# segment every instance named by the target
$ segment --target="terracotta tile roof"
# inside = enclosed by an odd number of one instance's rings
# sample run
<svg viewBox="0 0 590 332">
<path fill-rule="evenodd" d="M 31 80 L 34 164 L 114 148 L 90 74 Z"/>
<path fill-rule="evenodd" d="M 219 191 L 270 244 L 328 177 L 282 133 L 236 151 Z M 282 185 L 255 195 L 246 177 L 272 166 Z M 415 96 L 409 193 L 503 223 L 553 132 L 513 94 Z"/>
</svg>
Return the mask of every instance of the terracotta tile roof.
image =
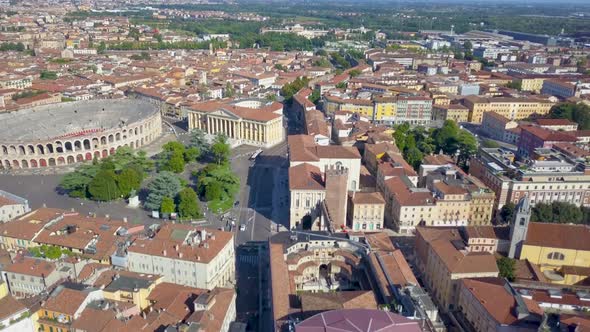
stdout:
<svg viewBox="0 0 590 332">
<path fill-rule="evenodd" d="M 475 279 L 461 279 L 462 286 L 466 288 L 482 305 L 488 313 L 498 324 L 505 325 L 514 325 L 518 323 L 519 319 L 514 314 L 514 308 L 517 304 L 514 294 L 509 293 L 504 286 L 505 280 L 498 278 L 479 278 Z M 543 311 L 535 301 L 523 298 L 525 304 L 530 313 L 542 316 Z"/>
<path fill-rule="evenodd" d="M 205 332 L 217 332 L 222 330 L 223 323 L 229 309 L 236 294 L 235 290 L 226 288 L 214 288 L 208 295 L 214 297 L 215 302 L 208 310 L 195 312 L 189 316 L 186 320 L 187 323 L 192 322 L 198 323 L 201 330 Z"/>
<path fill-rule="evenodd" d="M 62 217 L 67 211 L 59 209 L 47 208 L 42 208 L 33 211 L 15 220 L 0 225 L 0 235 L 17 239 L 32 240 L 41 229 L 48 223 Z"/>
<path fill-rule="evenodd" d="M 566 126 L 577 125 L 576 123 L 571 121 L 568 119 L 554 119 L 544 118 L 540 118 L 535 120 L 536 123 L 541 126 Z"/>
<path fill-rule="evenodd" d="M 31 276 L 40 277 L 44 276 L 48 276 L 55 271 L 56 265 L 52 262 L 40 259 L 31 258 L 27 257 L 21 257 L 14 262 L 10 265 L 4 267 L 3 269 L 5 272 L 16 273 Z"/>
<path fill-rule="evenodd" d="M 577 140 L 576 136 L 573 134 L 548 129 L 531 125 L 521 126 L 522 131 L 527 132 L 534 136 L 535 136 L 544 141 L 550 141 L 571 142 L 576 142 Z"/>
<path fill-rule="evenodd" d="M 463 228 L 468 239 L 473 238 L 497 239 L 496 233 L 493 226 L 467 226 Z"/>
<path fill-rule="evenodd" d="M 441 181 L 438 182 L 434 183 L 434 187 L 439 191 L 446 195 L 464 195 L 468 194 L 468 190 L 462 187 L 458 186 L 453 186 Z"/>
<path fill-rule="evenodd" d="M 533 222 L 529 224 L 525 245 L 568 249 L 590 251 L 590 226 L 584 225 L 573 225 L 553 223 L 547 223 Z"/>
<path fill-rule="evenodd" d="M 356 192 L 351 195 L 352 197 L 351 199 L 354 204 L 373 204 L 384 205 L 385 201 L 382 194 L 379 192 Z"/>
<path fill-rule="evenodd" d="M 199 103 L 192 104 L 189 108 L 196 111 L 210 113 L 218 111 L 223 111 L 228 112 L 240 118 L 256 121 L 265 122 L 279 118 L 281 115 L 273 112 L 277 111 L 276 105 L 272 105 L 258 109 L 236 106 L 228 102 L 216 101 L 208 101 Z"/>
<path fill-rule="evenodd" d="M 153 239 L 137 239 L 128 249 L 128 251 L 138 253 L 155 256 L 165 257 L 164 252 L 165 250 L 168 257 L 173 257 L 178 260 L 195 261 L 206 263 L 210 262 L 230 241 L 233 241 L 233 233 L 207 228 L 207 234 L 214 235 L 216 239 L 210 238 L 206 240 L 209 247 L 207 248 L 202 245 L 198 246 L 191 246 L 183 243 L 183 239 L 177 239 L 172 236 L 175 230 L 186 231 L 202 230 L 192 225 L 182 224 L 164 224 Z M 175 246 L 179 246 L 177 251 Z M 179 256 L 182 252 L 182 258 Z"/>
<path fill-rule="evenodd" d="M 46 301 L 44 305 L 42 305 L 42 309 L 64 314 L 71 316 L 74 316 L 77 310 L 79 309 L 86 299 L 89 293 L 68 288 L 64 288 L 59 291 L 57 295 L 52 294 Z"/>
<path fill-rule="evenodd" d="M 372 291 L 340 291 L 342 292 L 330 293 L 312 293 L 306 292 L 301 295 L 301 306 L 302 312 L 306 313 L 306 312 L 315 314 L 322 311 L 341 309 L 351 309 L 355 308 L 370 309 L 377 309 L 377 303 L 374 295 Z"/>
<path fill-rule="evenodd" d="M 15 205 L 19 203 L 15 201 L 8 198 L 4 196 L 0 196 L 0 207 L 6 206 L 9 205 Z"/>
<path fill-rule="evenodd" d="M 24 305 L 10 295 L 6 295 L 6 296 L 0 299 L 0 321 L 3 321 L 14 315 L 27 309 Z"/>
<path fill-rule="evenodd" d="M 326 146 L 320 146 L 316 145 L 312 136 L 306 135 L 290 135 L 288 137 L 289 155 L 290 161 L 307 162 L 318 161 L 323 158 L 328 159 L 360 159 L 361 157 L 357 148 L 334 145 Z"/>
<path fill-rule="evenodd" d="M 431 192 L 427 191 L 411 191 L 405 182 L 398 176 L 394 176 L 384 181 L 384 183 L 389 191 L 401 206 L 415 206 L 430 205 L 434 204 L 435 200 Z"/>
<path fill-rule="evenodd" d="M 95 246 L 96 248 L 96 253 L 85 253 L 86 257 L 99 260 L 107 259 L 116 249 L 116 245 L 117 237 L 116 233 L 120 228 L 128 226 L 123 221 L 113 220 L 102 218 L 93 218 L 80 215 L 77 213 L 69 213 L 64 215 L 64 218 L 49 226 L 42 230 L 35 239 L 35 242 L 39 243 L 83 250 L 95 239 L 97 239 Z M 74 231 L 70 233 L 67 231 L 68 227 Z"/>
<path fill-rule="evenodd" d="M 283 245 L 281 244 L 270 243 L 270 248 L 269 252 L 270 256 L 270 278 L 272 298 L 272 306 L 273 320 L 278 323 L 285 320 L 289 314 L 290 304 L 289 295 L 291 287 L 287 286 L 293 278 L 290 278 L 288 268 L 285 262 L 283 254 Z"/>
<path fill-rule="evenodd" d="M 423 159 L 423 160 L 422 164 L 433 165 L 441 165 L 441 166 L 449 164 L 455 164 L 453 159 L 449 156 L 442 154 L 436 154 L 434 155 L 426 155 Z"/>
<path fill-rule="evenodd" d="M 71 326 L 73 330 L 78 331 L 90 332 L 94 332 L 109 331 L 104 328 L 112 321 L 117 319 L 115 317 L 116 313 L 110 310 L 100 310 L 92 308 L 85 308 L 82 312 L 80 316 L 73 322 Z"/>
<path fill-rule="evenodd" d="M 153 303 L 152 307 L 159 311 L 163 310 L 175 317 L 178 321 L 183 320 L 191 314 L 191 307 L 193 302 L 197 297 L 199 295 L 208 292 L 206 290 L 195 288 L 165 282 L 157 285 L 148 296 L 148 300 Z"/>
<path fill-rule="evenodd" d="M 458 228 L 436 227 L 426 227 L 418 226 L 416 229 L 417 236 L 421 237 L 429 244 L 433 251 L 440 259 L 446 267 L 452 273 L 498 273 L 496 261 L 494 256 L 488 253 L 467 252 L 459 250 L 453 245 L 453 241 L 463 241 Z"/>
<path fill-rule="evenodd" d="M 303 163 L 289 168 L 289 188 L 292 190 L 325 190 L 325 185 L 322 174 L 319 168 L 315 166 L 311 165 L 307 163 Z"/>
</svg>

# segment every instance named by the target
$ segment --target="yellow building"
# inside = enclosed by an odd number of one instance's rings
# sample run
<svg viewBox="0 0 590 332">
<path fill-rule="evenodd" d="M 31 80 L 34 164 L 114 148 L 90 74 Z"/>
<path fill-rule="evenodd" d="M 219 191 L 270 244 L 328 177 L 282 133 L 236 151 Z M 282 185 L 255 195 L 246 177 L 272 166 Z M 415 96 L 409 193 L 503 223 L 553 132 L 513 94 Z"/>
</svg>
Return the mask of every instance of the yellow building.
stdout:
<svg viewBox="0 0 590 332">
<path fill-rule="evenodd" d="M 524 91 L 528 91 L 538 93 L 540 93 L 544 82 L 546 78 L 531 77 L 529 78 L 522 78 L 519 80 L 521 84 L 521 90 Z"/>
<path fill-rule="evenodd" d="M 575 225 L 548 223 L 530 223 L 526 235 L 526 239 L 522 247 L 520 255 L 521 260 L 527 260 L 532 263 L 538 265 L 541 271 L 548 280 L 554 283 L 571 285 L 576 284 L 586 279 L 590 276 L 590 228 L 584 225 Z"/>
<path fill-rule="evenodd" d="M 380 121 L 385 121 L 383 120 L 389 121 L 394 119 L 396 115 L 397 111 L 397 98 L 377 97 L 374 100 L 374 104 L 375 120 Z"/>
<path fill-rule="evenodd" d="M 416 230 L 415 247 L 417 267 L 420 271 L 425 285 L 443 312 L 456 309 L 458 301 L 458 290 L 461 278 L 498 277 L 498 271 L 495 256 L 487 252 L 471 252 L 458 248 L 455 243 L 464 242 L 457 228 L 426 227 L 418 226 Z"/>
<path fill-rule="evenodd" d="M 485 112 L 495 112 L 511 120 L 518 120 L 527 118 L 533 115 L 546 115 L 554 104 L 547 100 L 532 98 L 508 98 L 502 97 L 494 98 L 473 96 L 469 96 L 463 99 L 463 103 L 469 110 L 469 122 L 476 123 L 481 123 Z"/>
<path fill-rule="evenodd" d="M 4 298 L 5 297 L 9 294 L 8 286 L 6 282 L 3 280 L 1 280 L 0 283 L 0 299 Z"/>
<path fill-rule="evenodd" d="M 162 282 L 163 277 L 159 276 L 142 274 L 126 271 L 121 271 L 114 276 L 112 281 L 103 290 L 103 294 L 104 298 L 116 301 L 133 303 L 139 307 L 142 311 L 150 306 L 150 303 L 148 297 L 155 287 Z"/>
<path fill-rule="evenodd" d="M 434 120 L 443 122 L 447 120 L 452 120 L 458 123 L 463 122 L 467 122 L 469 118 L 469 112 L 468 108 L 460 104 L 448 104 L 446 105 L 436 104 L 433 105 L 432 118 Z"/>
<path fill-rule="evenodd" d="M 60 286 L 53 291 L 51 295 L 41 306 L 37 313 L 38 317 L 36 321 L 35 331 L 50 332 L 66 332 L 71 330 L 71 325 L 74 320 L 78 318 L 90 300 L 96 300 L 100 299 L 101 290 L 95 290 L 90 292 L 77 290 Z"/>
</svg>

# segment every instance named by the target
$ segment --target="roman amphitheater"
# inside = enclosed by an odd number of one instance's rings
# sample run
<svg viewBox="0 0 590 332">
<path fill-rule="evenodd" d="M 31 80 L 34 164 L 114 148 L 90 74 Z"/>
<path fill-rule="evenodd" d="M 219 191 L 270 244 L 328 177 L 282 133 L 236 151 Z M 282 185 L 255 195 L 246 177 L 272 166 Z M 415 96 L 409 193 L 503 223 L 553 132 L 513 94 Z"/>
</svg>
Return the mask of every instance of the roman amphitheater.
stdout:
<svg viewBox="0 0 590 332">
<path fill-rule="evenodd" d="M 104 158 L 115 153 L 116 149 L 123 146 L 128 146 L 134 149 L 138 149 L 158 138 L 162 131 L 162 120 L 158 109 L 152 104 L 136 100 L 119 99 L 121 100 L 101 100 L 72 102 L 42 106 L 8 113 L 0 113 L 0 169 L 21 169 L 49 167 L 67 165 L 99 158 Z"/>
</svg>

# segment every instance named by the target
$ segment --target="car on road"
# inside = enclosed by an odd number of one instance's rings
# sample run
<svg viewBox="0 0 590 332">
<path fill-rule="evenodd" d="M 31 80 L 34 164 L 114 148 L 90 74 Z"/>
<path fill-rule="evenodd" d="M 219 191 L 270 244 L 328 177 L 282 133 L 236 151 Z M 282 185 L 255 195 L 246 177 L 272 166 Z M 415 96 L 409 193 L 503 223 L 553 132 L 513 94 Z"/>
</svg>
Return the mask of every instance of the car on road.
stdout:
<svg viewBox="0 0 590 332">
<path fill-rule="evenodd" d="M 239 201 L 235 201 L 234 206 L 236 207 L 241 203 Z"/>
<path fill-rule="evenodd" d="M 246 229 L 246 225 L 245 224 L 241 224 L 240 227 L 240 231 L 245 231 Z"/>
</svg>

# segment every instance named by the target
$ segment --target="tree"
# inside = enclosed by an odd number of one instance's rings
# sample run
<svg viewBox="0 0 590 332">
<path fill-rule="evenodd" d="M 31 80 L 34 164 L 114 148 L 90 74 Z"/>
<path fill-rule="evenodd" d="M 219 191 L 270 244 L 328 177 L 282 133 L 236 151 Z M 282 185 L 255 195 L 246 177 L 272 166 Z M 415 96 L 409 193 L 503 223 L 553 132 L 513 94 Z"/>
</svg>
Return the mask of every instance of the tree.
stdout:
<svg viewBox="0 0 590 332">
<path fill-rule="evenodd" d="M 40 78 L 43 80 L 56 80 L 57 78 L 58 77 L 56 72 L 44 70 L 40 72 Z"/>
<path fill-rule="evenodd" d="M 198 149 L 201 154 L 205 154 L 209 151 L 210 145 L 207 140 L 203 131 L 199 129 L 194 129 L 190 132 L 190 136 L 189 147 L 194 147 Z"/>
<path fill-rule="evenodd" d="M 520 90 L 518 91 L 522 90 L 522 81 L 518 80 L 514 80 L 516 81 L 512 81 L 506 84 L 506 87 L 513 89 Z"/>
<path fill-rule="evenodd" d="M 574 224 L 589 223 L 590 221 L 584 219 L 584 213 L 582 209 L 572 203 L 555 201 L 549 204 L 545 203 L 538 203 L 532 210 L 531 221 L 536 222 L 572 223 Z"/>
<path fill-rule="evenodd" d="M 92 199 L 99 201 L 109 201 L 118 198 L 120 195 L 119 189 L 117 185 L 116 179 L 116 175 L 114 171 L 110 169 L 104 169 L 100 170 L 88 185 L 88 191 Z"/>
<path fill-rule="evenodd" d="M 504 224 L 508 224 L 509 223 L 513 220 L 516 207 L 514 203 L 510 202 L 504 205 L 503 205 L 500 211 L 500 222 Z"/>
<path fill-rule="evenodd" d="M 226 98 L 231 98 L 235 95 L 235 91 L 231 83 L 227 81 L 226 86 L 223 92 L 223 97 Z"/>
<path fill-rule="evenodd" d="M 341 89 L 346 89 L 347 87 L 347 83 L 343 81 L 341 82 L 340 82 L 336 84 L 336 88 Z"/>
<path fill-rule="evenodd" d="M 197 160 L 201 154 L 199 149 L 196 147 L 190 147 L 186 149 L 184 153 L 184 160 L 187 162 L 193 162 Z"/>
<path fill-rule="evenodd" d="M 199 206 L 198 199 L 196 192 L 191 188 L 185 188 L 179 192 L 178 197 L 178 209 L 179 215 L 181 219 L 197 219 L 202 217 L 202 213 Z"/>
<path fill-rule="evenodd" d="M 416 147 L 412 147 L 405 150 L 407 151 L 404 154 L 404 159 L 416 170 L 418 170 L 420 166 L 423 156 L 422 152 L 417 148 Z"/>
<path fill-rule="evenodd" d="M 116 176 L 116 180 L 119 192 L 125 197 L 128 197 L 132 191 L 136 191 L 140 189 L 141 181 L 142 181 L 142 177 L 135 168 L 127 168 L 122 171 Z"/>
<path fill-rule="evenodd" d="M 164 214 L 170 214 L 175 212 L 176 208 L 175 204 L 173 199 L 169 197 L 163 197 L 160 206 L 160 212 Z"/>
<path fill-rule="evenodd" d="M 185 159 L 185 146 L 181 143 L 177 141 L 173 141 L 166 143 L 163 147 L 163 152 L 159 154 L 158 159 L 159 171 L 170 171 L 175 173 L 179 173 L 183 172 L 186 164 Z"/>
<path fill-rule="evenodd" d="M 499 272 L 499 276 L 507 279 L 510 281 L 514 281 L 515 277 L 515 262 L 514 260 L 507 257 L 502 257 L 497 260 L 497 265 Z"/>
<path fill-rule="evenodd" d="M 99 169 L 99 167 L 95 165 L 81 165 L 76 171 L 66 174 L 62 179 L 59 185 L 59 189 L 67 193 L 71 197 L 79 198 L 83 198 L 87 196 L 87 189 L 88 185 L 96 175 Z"/>
<path fill-rule="evenodd" d="M 410 131 L 410 127 L 408 123 L 404 123 L 397 126 L 393 135 L 396 144 L 399 150 L 403 152 L 405 150 L 406 146 L 406 136 L 409 131 Z"/>
<path fill-rule="evenodd" d="M 225 163 L 228 161 L 230 154 L 230 147 L 227 142 L 227 138 L 223 135 L 218 135 L 215 139 L 211 148 L 211 153 L 212 153 L 216 163 L 219 164 Z"/>
<path fill-rule="evenodd" d="M 590 106 L 580 103 L 576 104 L 572 103 L 562 103 L 552 107 L 549 114 L 549 118 L 554 118 L 567 119 L 574 122 L 578 123 L 580 130 L 586 130 L 590 129 Z"/>
<path fill-rule="evenodd" d="M 320 91 L 318 89 L 314 89 L 313 91 L 308 98 L 308 99 L 316 105 L 318 105 L 319 101 L 320 101 L 321 97 Z"/>
<path fill-rule="evenodd" d="M 217 182 L 218 181 L 213 181 L 206 186 L 205 191 L 205 199 L 208 201 L 218 200 L 222 199 L 223 188 L 222 187 L 221 183 Z"/>
<path fill-rule="evenodd" d="M 181 184 L 180 180 L 177 176 L 172 173 L 167 171 L 164 171 L 157 174 L 153 180 L 148 184 L 147 189 L 149 193 L 144 205 L 149 210 L 159 210 L 162 201 L 164 197 L 175 197 L 181 189 Z"/>
<path fill-rule="evenodd" d="M 357 69 L 353 69 L 349 71 L 349 74 L 351 78 L 353 78 L 359 76 L 361 73 L 361 71 Z"/>
</svg>

